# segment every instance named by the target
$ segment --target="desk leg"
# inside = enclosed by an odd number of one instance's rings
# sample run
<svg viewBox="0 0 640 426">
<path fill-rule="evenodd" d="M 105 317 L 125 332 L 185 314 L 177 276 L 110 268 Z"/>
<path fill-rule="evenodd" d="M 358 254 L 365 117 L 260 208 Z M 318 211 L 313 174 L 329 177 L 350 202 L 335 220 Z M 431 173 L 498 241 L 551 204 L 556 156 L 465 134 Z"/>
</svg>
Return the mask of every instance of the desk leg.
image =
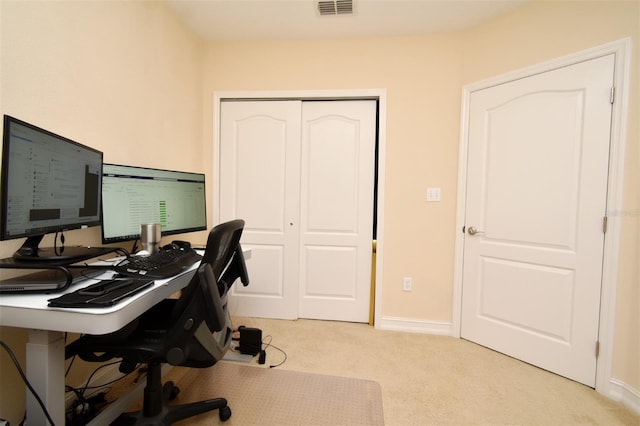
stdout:
<svg viewBox="0 0 640 426">
<path fill-rule="evenodd" d="M 54 422 L 58 426 L 65 425 L 65 392 L 64 386 L 65 382 L 64 373 L 65 368 L 64 361 L 64 333 L 53 331 L 30 330 L 26 350 L 27 378 L 42 400 Z M 30 391 L 27 388 L 26 402 L 27 418 L 26 425 L 48 425 L 47 419 L 40 405 Z"/>
</svg>

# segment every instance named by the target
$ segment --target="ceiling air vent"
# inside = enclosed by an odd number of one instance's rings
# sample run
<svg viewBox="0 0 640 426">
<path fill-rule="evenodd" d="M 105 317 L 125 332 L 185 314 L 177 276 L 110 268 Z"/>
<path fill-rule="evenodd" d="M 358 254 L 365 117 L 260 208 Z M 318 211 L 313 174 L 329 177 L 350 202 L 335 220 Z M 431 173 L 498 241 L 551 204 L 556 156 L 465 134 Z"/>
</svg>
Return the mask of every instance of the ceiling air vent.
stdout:
<svg viewBox="0 0 640 426">
<path fill-rule="evenodd" d="M 353 14 L 353 0 L 330 0 L 325 1 L 318 1 L 318 10 L 321 16 L 328 15 L 332 15 Z"/>
</svg>

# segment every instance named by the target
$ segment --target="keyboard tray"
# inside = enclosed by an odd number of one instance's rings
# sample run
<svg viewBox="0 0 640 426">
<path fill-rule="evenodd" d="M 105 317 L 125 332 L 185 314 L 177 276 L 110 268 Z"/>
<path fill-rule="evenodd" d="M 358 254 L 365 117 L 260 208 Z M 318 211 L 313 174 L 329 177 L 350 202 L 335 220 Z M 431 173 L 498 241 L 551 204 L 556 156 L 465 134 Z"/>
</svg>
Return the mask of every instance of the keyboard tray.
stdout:
<svg viewBox="0 0 640 426">
<path fill-rule="evenodd" d="M 104 280 L 53 299 L 49 299 L 48 306 L 53 307 L 82 308 L 93 308 L 108 307 L 114 305 L 154 284 L 153 279 L 137 279 L 129 278 L 122 280 Z"/>
</svg>

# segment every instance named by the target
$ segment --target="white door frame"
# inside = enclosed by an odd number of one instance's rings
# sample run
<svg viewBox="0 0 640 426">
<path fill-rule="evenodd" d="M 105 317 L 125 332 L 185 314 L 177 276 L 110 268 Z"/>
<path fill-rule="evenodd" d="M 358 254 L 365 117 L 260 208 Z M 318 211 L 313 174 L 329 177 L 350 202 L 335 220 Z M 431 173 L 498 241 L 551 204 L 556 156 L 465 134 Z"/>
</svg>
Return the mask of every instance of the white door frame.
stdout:
<svg viewBox="0 0 640 426">
<path fill-rule="evenodd" d="M 472 92 L 591 59 L 615 53 L 615 102 L 613 106 L 607 197 L 607 232 L 605 238 L 599 331 L 600 350 L 596 365 L 596 389 L 600 394 L 611 395 L 612 351 L 614 336 L 616 291 L 619 253 L 621 212 L 623 205 L 623 172 L 628 110 L 628 93 L 630 70 L 630 60 L 631 38 L 627 38 L 617 41 L 475 83 L 463 87 L 462 92 L 461 120 L 459 152 L 454 275 L 453 302 L 453 336 L 460 338 L 461 328 L 462 283 L 464 236 L 461 229 L 464 225 L 467 163 L 468 129 L 470 98 Z"/>
<path fill-rule="evenodd" d="M 297 91 L 218 91 L 214 92 L 213 110 L 213 167 L 212 171 L 213 191 L 213 224 L 218 223 L 220 218 L 219 177 L 220 168 L 218 162 L 220 158 L 220 121 L 221 101 L 226 100 L 289 100 L 293 99 L 308 100 L 350 100 L 373 99 L 378 100 L 378 145 L 377 168 L 377 224 L 376 228 L 377 238 L 374 305 L 374 321 L 381 318 L 382 280 L 382 273 L 384 242 L 383 234 L 384 218 L 384 204 L 386 149 L 386 89 L 355 89 L 353 90 L 319 90 Z"/>
</svg>

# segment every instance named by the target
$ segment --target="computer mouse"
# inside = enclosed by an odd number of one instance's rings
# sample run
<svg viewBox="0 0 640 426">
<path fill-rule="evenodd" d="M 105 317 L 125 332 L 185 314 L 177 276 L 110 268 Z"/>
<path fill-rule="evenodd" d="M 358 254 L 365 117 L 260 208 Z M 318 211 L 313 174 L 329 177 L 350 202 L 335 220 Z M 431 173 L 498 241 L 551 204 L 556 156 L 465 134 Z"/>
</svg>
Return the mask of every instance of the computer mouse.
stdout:
<svg viewBox="0 0 640 426">
<path fill-rule="evenodd" d="M 171 244 L 179 249 L 184 250 L 189 250 L 191 247 L 191 245 L 189 241 L 173 240 Z"/>
<path fill-rule="evenodd" d="M 146 250 L 141 250 L 136 253 L 136 256 L 149 256 L 150 254 L 150 252 Z"/>
</svg>

